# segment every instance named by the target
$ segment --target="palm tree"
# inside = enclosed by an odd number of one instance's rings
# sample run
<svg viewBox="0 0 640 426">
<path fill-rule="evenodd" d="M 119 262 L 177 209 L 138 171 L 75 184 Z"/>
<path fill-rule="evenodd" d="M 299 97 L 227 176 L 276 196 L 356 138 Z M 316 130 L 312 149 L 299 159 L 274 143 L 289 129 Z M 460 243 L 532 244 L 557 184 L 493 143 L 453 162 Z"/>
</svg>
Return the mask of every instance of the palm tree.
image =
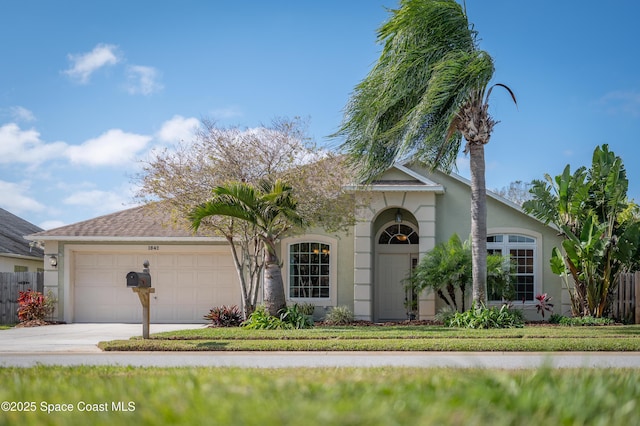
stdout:
<svg viewBox="0 0 640 426">
<path fill-rule="evenodd" d="M 284 234 L 297 226 L 304 226 L 304 221 L 297 211 L 297 204 L 293 196 L 291 187 L 279 180 L 273 181 L 264 180 L 256 187 L 247 183 L 235 182 L 216 187 L 213 191 L 213 199 L 194 208 L 189 217 L 193 229 L 197 230 L 206 217 L 219 215 L 241 220 L 253 227 L 256 239 L 263 244 L 264 266 L 264 299 L 267 310 L 271 315 L 277 315 L 279 310 L 286 306 L 286 301 L 279 257 L 276 248 L 277 240 Z"/>
<path fill-rule="evenodd" d="M 380 58 L 366 78 L 357 85 L 345 111 L 344 121 L 334 137 L 345 137 L 343 147 L 353 158 L 364 182 L 371 181 L 395 162 L 410 155 L 434 168 L 451 171 L 460 150 L 462 138 L 466 140 L 464 152 L 470 154 L 471 184 L 471 230 L 473 265 L 473 300 L 477 303 L 486 303 L 486 196 L 484 147 L 489 141 L 495 122 L 488 113 L 488 99 L 494 86 L 488 87 L 494 72 L 493 59 L 485 52 L 477 48 L 477 33 L 470 26 L 463 8 L 453 0 L 401 0 L 399 9 L 391 11 L 392 17 L 378 29 L 378 42 L 385 44 Z M 515 103 L 515 95 L 506 85 L 496 84 L 506 88 Z"/>
</svg>

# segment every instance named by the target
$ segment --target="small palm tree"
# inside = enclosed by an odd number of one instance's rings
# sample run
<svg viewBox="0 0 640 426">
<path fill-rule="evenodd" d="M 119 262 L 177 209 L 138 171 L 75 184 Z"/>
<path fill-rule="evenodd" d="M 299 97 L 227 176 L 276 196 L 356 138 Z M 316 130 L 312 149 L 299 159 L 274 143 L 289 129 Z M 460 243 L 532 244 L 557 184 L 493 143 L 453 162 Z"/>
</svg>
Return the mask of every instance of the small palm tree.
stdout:
<svg viewBox="0 0 640 426">
<path fill-rule="evenodd" d="M 464 151 L 470 155 L 471 184 L 471 226 L 473 269 L 473 300 L 479 304 L 486 302 L 486 194 L 484 148 L 489 141 L 495 122 L 488 113 L 488 99 L 494 86 L 488 86 L 494 72 L 493 60 L 488 53 L 478 49 L 475 31 L 469 25 L 466 14 L 455 0 L 400 0 L 400 9 L 392 10 L 392 17 L 378 30 L 378 42 L 385 44 L 380 58 L 366 78 L 357 86 L 346 108 L 343 124 L 334 137 L 343 136 L 345 140 L 343 146 L 355 161 L 364 181 L 370 181 L 400 159 L 412 155 L 431 166 L 448 171 L 453 167 L 461 147 L 462 137 L 466 140 Z M 507 89 L 515 103 L 515 95 L 506 85 L 496 84 Z"/>
<path fill-rule="evenodd" d="M 296 209 L 297 205 L 292 193 L 292 187 L 279 180 L 272 182 L 264 179 L 257 187 L 243 182 L 234 182 L 216 187 L 213 191 L 213 198 L 193 209 L 189 217 L 193 229 L 197 230 L 206 217 L 219 215 L 234 218 L 245 222 L 251 226 L 255 233 L 256 239 L 263 244 L 264 265 L 264 299 L 266 308 L 271 315 L 277 315 L 278 311 L 286 306 L 286 302 L 280 262 L 276 247 L 277 240 L 284 234 L 297 226 L 304 226 L 304 221 Z"/>
</svg>

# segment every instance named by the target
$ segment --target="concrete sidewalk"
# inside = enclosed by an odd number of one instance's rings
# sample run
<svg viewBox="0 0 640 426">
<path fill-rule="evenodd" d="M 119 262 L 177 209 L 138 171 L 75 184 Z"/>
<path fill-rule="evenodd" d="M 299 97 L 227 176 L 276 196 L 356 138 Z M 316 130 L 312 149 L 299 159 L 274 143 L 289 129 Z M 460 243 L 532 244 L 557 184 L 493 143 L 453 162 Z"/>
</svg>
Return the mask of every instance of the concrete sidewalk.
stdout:
<svg viewBox="0 0 640 426">
<path fill-rule="evenodd" d="M 640 353 L 604 353 L 600 352 L 576 353 L 572 352 L 558 353 L 497 353 L 485 352 L 481 353 L 459 352 L 113 352 L 67 353 L 52 353 L 23 354 L 0 353 L 0 367 L 31 367 L 37 365 L 58 365 L 67 366 L 88 365 L 92 366 L 111 365 L 142 367 L 230 367 L 253 368 L 374 367 L 447 368 L 478 368 L 523 369 L 546 367 L 555 368 L 640 368 Z"/>
</svg>

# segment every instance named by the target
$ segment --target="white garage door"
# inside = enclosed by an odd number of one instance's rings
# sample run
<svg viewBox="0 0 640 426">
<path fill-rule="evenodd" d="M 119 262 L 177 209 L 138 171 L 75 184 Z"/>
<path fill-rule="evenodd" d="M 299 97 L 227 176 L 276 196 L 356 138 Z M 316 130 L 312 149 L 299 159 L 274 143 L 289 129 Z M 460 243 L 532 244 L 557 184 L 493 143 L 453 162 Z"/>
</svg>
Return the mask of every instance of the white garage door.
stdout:
<svg viewBox="0 0 640 426">
<path fill-rule="evenodd" d="M 126 286 L 126 274 L 131 271 L 142 271 L 144 260 L 149 260 L 152 283 L 156 293 L 151 294 L 150 317 L 152 323 L 192 323 L 207 322 L 202 318 L 213 306 L 228 305 L 240 305 L 241 301 L 237 277 L 231 256 L 227 249 L 212 252 L 198 253 L 187 252 L 159 253 L 73 252 L 73 322 L 114 322 L 137 323 L 142 321 L 142 307 L 137 294 Z"/>
</svg>

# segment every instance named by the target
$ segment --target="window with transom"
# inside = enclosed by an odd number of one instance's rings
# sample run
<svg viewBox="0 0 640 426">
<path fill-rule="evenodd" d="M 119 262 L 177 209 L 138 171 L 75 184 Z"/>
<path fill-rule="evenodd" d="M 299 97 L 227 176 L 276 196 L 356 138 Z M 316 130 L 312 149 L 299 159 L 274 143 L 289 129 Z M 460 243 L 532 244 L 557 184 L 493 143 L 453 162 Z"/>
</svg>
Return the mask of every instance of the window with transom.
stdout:
<svg viewBox="0 0 640 426">
<path fill-rule="evenodd" d="M 522 301 L 533 301 L 535 296 L 535 289 L 537 284 L 536 269 L 536 239 L 529 236 L 514 234 L 496 234 L 487 237 L 487 248 L 488 254 L 492 254 L 509 255 L 515 267 L 512 277 L 514 295 L 513 300 Z M 488 294 L 488 300 L 499 300 L 502 298 L 497 294 Z"/>
</svg>

